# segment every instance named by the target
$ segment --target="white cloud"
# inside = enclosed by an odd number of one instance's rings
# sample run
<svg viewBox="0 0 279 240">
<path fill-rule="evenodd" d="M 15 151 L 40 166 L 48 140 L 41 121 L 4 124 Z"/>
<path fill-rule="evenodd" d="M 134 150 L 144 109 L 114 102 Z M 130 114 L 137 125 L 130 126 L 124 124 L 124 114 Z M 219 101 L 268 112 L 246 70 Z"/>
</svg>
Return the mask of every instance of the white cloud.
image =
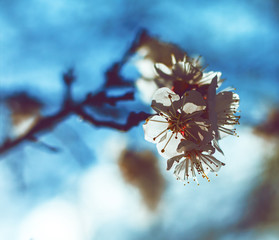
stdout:
<svg viewBox="0 0 279 240">
<path fill-rule="evenodd" d="M 82 227 L 78 213 L 74 205 L 67 201 L 59 199 L 54 199 L 51 201 L 46 203 L 39 206 L 32 211 L 28 215 L 23 221 L 20 227 L 19 232 L 18 240 L 58 240 L 79 240 L 84 239 L 83 236 Z"/>
</svg>

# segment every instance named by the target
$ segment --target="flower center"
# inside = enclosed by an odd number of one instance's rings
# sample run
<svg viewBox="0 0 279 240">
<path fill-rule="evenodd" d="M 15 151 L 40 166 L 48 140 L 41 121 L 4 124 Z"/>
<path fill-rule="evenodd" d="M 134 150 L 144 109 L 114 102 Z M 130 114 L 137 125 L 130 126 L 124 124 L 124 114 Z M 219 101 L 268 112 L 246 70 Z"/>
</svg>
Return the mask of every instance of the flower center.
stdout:
<svg viewBox="0 0 279 240">
<path fill-rule="evenodd" d="M 181 133 L 184 138 L 187 134 L 186 133 L 188 127 L 189 129 L 189 124 L 187 123 L 187 119 L 185 120 L 184 121 L 182 117 L 181 119 L 181 114 L 179 114 L 177 119 L 173 119 L 169 120 L 169 124 L 168 129 L 172 131 L 174 133 Z M 175 138 L 177 139 L 177 135 Z"/>
</svg>

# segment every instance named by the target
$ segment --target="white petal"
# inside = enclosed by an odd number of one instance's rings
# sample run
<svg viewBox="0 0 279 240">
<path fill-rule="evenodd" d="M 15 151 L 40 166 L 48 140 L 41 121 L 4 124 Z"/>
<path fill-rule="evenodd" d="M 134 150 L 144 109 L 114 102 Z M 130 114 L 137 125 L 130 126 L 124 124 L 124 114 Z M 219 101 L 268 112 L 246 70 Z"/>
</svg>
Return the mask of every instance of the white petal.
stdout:
<svg viewBox="0 0 279 240">
<path fill-rule="evenodd" d="M 165 74 L 170 75 L 172 74 L 172 73 L 171 69 L 166 66 L 165 64 L 161 63 L 157 63 L 156 62 L 155 67 L 157 70 L 158 71 L 159 70 Z"/>
<path fill-rule="evenodd" d="M 169 124 L 168 123 L 163 117 L 156 115 L 154 116 L 153 116 L 149 119 L 147 121 L 143 126 L 145 136 L 145 140 L 155 143 L 159 142 L 162 138 L 166 135 L 167 131 L 165 131 L 168 127 Z"/>
<path fill-rule="evenodd" d="M 225 137 L 230 135 L 234 135 L 235 126 L 233 125 L 226 125 L 222 124 L 224 125 L 219 126 L 218 130 L 219 128 L 218 136 L 219 134 L 218 138 L 219 137 L 218 139 L 221 139 Z M 225 128 L 226 130 L 223 129 Z"/>
<path fill-rule="evenodd" d="M 180 180 L 189 180 L 187 179 L 192 178 L 192 173 L 191 168 L 193 168 L 193 166 L 191 160 L 187 159 L 182 160 L 180 163 L 176 165 L 174 172 L 175 176 Z"/>
<path fill-rule="evenodd" d="M 176 149 L 180 152 L 184 152 L 185 153 L 192 150 L 197 149 L 198 149 L 198 145 L 192 142 L 193 141 L 189 141 L 185 139 L 183 141 L 182 140 L 178 146 L 178 149 Z"/>
<path fill-rule="evenodd" d="M 204 170 L 210 170 L 211 172 L 215 172 L 219 171 L 221 167 L 225 165 L 225 164 L 218 160 L 214 157 L 210 155 L 200 154 L 199 155 L 202 160 L 204 164 Z"/>
<path fill-rule="evenodd" d="M 139 91 L 140 96 L 141 100 L 147 104 L 151 104 L 150 103 L 155 92 L 158 88 L 154 81 L 148 80 L 142 78 L 138 78 L 136 82 L 136 86 Z"/>
<path fill-rule="evenodd" d="M 174 54 L 171 54 L 172 63 L 173 65 L 177 63 L 176 56 L 175 58 Z"/>
<path fill-rule="evenodd" d="M 154 79 L 156 76 L 157 75 L 155 70 L 154 67 L 154 63 L 151 59 L 147 58 L 137 60 L 135 64 L 141 74 L 143 78 L 152 79 Z"/>
<path fill-rule="evenodd" d="M 183 105 L 183 111 L 189 114 L 189 113 L 193 113 L 194 111 L 198 111 L 202 110 L 206 108 L 206 103 L 203 98 L 201 94 L 197 91 L 193 90 L 186 92 L 182 97 L 181 101 Z"/>
<path fill-rule="evenodd" d="M 162 112 L 166 114 L 167 115 L 171 115 L 169 114 L 175 115 L 177 110 L 180 106 L 179 99 L 180 101 L 180 97 L 168 88 L 166 87 L 158 89 L 155 93 L 154 93 L 151 107 L 157 112 L 159 113 Z"/>
<path fill-rule="evenodd" d="M 230 109 L 232 105 L 233 104 L 234 104 L 236 109 L 238 108 L 239 104 L 239 102 L 234 102 L 235 100 L 239 100 L 239 95 L 235 93 L 227 91 L 225 92 L 221 92 L 217 94 L 216 99 L 215 111 L 218 113 L 221 113 L 225 111 L 223 110 Z"/>
<path fill-rule="evenodd" d="M 217 79 L 215 76 L 212 80 L 208 89 L 207 97 L 208 111 L 209 115 L 209 119 L 212 125 L 212 130 L 214 131 L 217 138 L 219 137 L 218 135 L 217 118 L 217 114 L 215 110 L 216 102 L 216 93 L 217 83 Z"/>
<path fill-rule="evenodd" d="M 214 152 L 215 150 L 213 146 L 212 146 L 210 142 L 209 144 L 200 146 L 198 149 L 199 150 L 204 151 L 202 152 L 206 152 L 210 154 Z"/>
<path fill-rule="evenodd" d="M 163 104 L 165 106 L 170 106 L 171 104 L 171 102 L 169 96 L 171 96 L 172 101 L 176 101 L 180 100 L 180 99 L 179 95 L 178 95 L 168 88 L 166 87 L 164 87 L 159 89 L 154 93 L 153 98 L 152 100 L 156 102 L 157 103 Z"/>
<path fill-rule="evenodd" d="M 178 134 L 171 132 L 173 131 L 168 131 L 165 139 L 157 144 L 157 148 L 160 155 L 168 159 L 181 154 L 181 153 L 177 151 L 178 146 L 181 141 L 183 138 L 183 137 L 179 132 Z"/>
<path fill-rule="evenodd" d="M 167 170 L 170 170 L 172 167 L 175 161 L 178 162 L 179 162 L 182 157 L 183 159 L 184 154 L 182 154 L 171 158 L 167 160 Z"/>
<path fill-rule="evenodd" d="M 185 105 L 184 103 L 183 110 L 184 112 L 188 114 L 190 114 L 194 112 L 203 110 L 207 107 L 205 106 L 200 106 L 196 105 L 193 103 L 186 103 Z"/>
<path fill-rule="evenodd" d="M 207 73 L 203 73 L 203 75 L 202 79 L 198 82 L 203 85 L 206 84 L 210 84 L 212 80 L 216 75 L 217 77 L 217 83 L 219 88 L 222 82 L 220 78 L 222 73 L 220 72 L 215 72 L 211 71 Z"/>
<path fill-rule="evenodd" d="M 198 119 L 194 119 L 193 122 L 189 123 L 190 125 L 191 126 L 185 129 L 184 128 L 185 134 L 185 139 L 186 139 L 198 144 L 199 145 L 205 145 L 209 143 L 213 138 L 212 128 L 210 126 L 209 121 L 201 118 L 196 118 Z"/>
</svg>

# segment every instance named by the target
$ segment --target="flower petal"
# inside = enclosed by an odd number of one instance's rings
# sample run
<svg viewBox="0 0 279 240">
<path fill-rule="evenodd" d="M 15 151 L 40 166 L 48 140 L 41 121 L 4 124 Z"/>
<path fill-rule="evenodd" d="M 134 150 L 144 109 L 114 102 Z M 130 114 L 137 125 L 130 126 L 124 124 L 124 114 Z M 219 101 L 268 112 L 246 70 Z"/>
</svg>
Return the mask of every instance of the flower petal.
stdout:
<svg viewBox="0 0 279 240">
<path fill-rule="evenodd" d="M 186 113 L 192 113 L 196 111 L 200 111 L 205 109 L 206 107 L 206 103 L 203 98 L 201 94 L 198 91 L 192 90 L 187 92 L 182 96 L 181 100 L 183 107 L 183 111 Z"/>
<path fill-rule="evenodd" d="M 176 94 L 168 88 L 164 87 L 165 88 L 160 88 L 154 93 L 151 106 L 155 111 L 159 113 L 163 112 L 166 115 L 175 115 L 177 110 L 178 109 L 180 105 L 179 101 L 180 99 L 179 95 Z"/>
<path fill-rule="evenodd" d="M 215 76 L 212 80 L 210 85 L 208 88 L 207 99 L 208 115 L 212 126 L 212 130 L 213 130 L 217 139 L 219 138 L 218 134 L 217 119 L 217 114 L 215 110 L 216 108 L 216 95 L 217 81 L 217 77 Z"/>
<path fill-rule="evenodd" d="M 197 118 L 192 121 L 188 123 L 188 127 L 184 129 L 184 137 L 185 139 L 193 142 L 199 145 L 205 145 L 209 143 L 213 138 L 213 134 L 211 126 L 209 121 L 201 118 Z"/>
<path fill-rule="evenodd" d="M 227 91 L 223 92 L 221 92 L 217 94 L 216 98 L 216 102 L 215 111 L 218 113 L 222 113 L 226 110 L 228 110 L 230 109 L 232 105 L 236 105 L 234 107 L 235 111 L 239 106 L 239 95 L 235 93 Z"/>
<path fill-rule="evenodd" d="M 157 143 L 157 148 L 160 155 L 167 159 L 168 159 L 181 154 L 177 150 L 177 148 L 183 137 L 180 133 L 173 133 L 172 131 L 168 131 L 166 137 L 163 141 Z"/>
<path fill-rule="evenodd" d="M 178 152 L 182 152 L 186 153 L 187 152 L 198 148 L 198 145 L 194 143 L 191 141 L 185 139 L 181 141 L 178 146 L 177 149 Z"/>
<path fill-rule="evenodd" d="M 221 167 L 225 165 L 224 163 L 218 160 L 214 157 L 212 155 L 200 154 L 199 155 L 199 156 L 201 160 L 204 165 L 203 166 L 204 170 L 210 170 L 211 172 L 215 172 L 219 171 Z"/>
<path fill-rule="evenodd" d="M 213 140 L 213 145 L 215 149 L 219 151 L 223 156 L 224 154 L 224 153 L 220 147 L 220 146 L 217 139 L 215 137 Z"/>
<path fill-rule="evenodd" d="M 219 72 L 217 72 L 211 71 L 207 73 L 203 73 L 202 79 L 199 82 L 200 85 L 210 84 L 212 80 L 216 75 L 217 77 L 217 83 L 219 88 L 223 80 L 221 78 L 221 74 L 223 73 Z"/>
<path fill-rule="evenodd" d="M 154 93 L 153 98 L 152 100 L 156 102 L 157 104 L 161 104 L 165 106 L 171 106 L 170 95 L 172 100 L 172 101 L 176 101 L 180 100 L 180 99 L 179 95 L 178 95 L 168 88 L 166 87 L 164 87 L 159 89 Z"/>
<path fill-rule="evenodd" d="M 148 119 L 147 120 L 147 121 L 143 126 L 145 136 L 145 140 L 149 141 L 150 142 L 156 143 L 158 142 L 166 135 L 168 126 L 169 125 L 166 119 L 160 116 L 156 115 L 155 115 Z"/>
<path fill-rule="evenodd" d="M 193 165 L 191 161 L 187 158 L 177 164 L 174 170 L 174 173 L 178 180 L 188 180 L 191 176 L 192 178 L 191 168 Z"/>
<path fill-rule="evenodd" d="M 172 78 L 171 73 L 172 75 L 172 72 L 170 68 L 169 68 L 164 64 L 160 63 L 156 63 L 154 66 L 155 69 L 158 75 L 163 78 L 167 80 L 171 80 Z"/>
<path fill-rule="evenodd" d="M 203 106 L 200 106 L 196 105 L 193 103 L 187 102 L 189 103 L 184 104 L 183 109 L 184 112 L 189 114 L 197 111 L 201 111 L 205 109 L 207 107 Z"/>
<path fill-rule="evenodd" d="M 216 135 L 216 139 L 220 139 L 228 135 L 236 135 L 234 127 L 234 125 L 239 124 L 239 118 L 241 117 L 233 115 L 237 112 L 237 108 L 239 107 L 239 98 L 238 94 L 231 92 L 224 91 L 219 93 L 216 97 L 216 100 L 215 111 L 217 115 L 217 123 L 219 132 L 217 137 Z"/>
<path fill-rule="evenodd" d="M 184 154 L 180 154 L 182 155 L 175 156 L 167 160 L 167 170 L 170 170 L 172 167 L 175 161 L 178 162 L 179 162 L 182 157 L 183 159 Z"/>
<path fill-rule="evenodd" d="M 142 76 L 142 78 L 149 79 L 154 79 L 156 76 L 156 72 L 154 68 L 154 62 L 149 58 L 144 58 L 139 60 L 135 62 L 135 64 L 137 68 L 141 74 Z"/>
</svg>

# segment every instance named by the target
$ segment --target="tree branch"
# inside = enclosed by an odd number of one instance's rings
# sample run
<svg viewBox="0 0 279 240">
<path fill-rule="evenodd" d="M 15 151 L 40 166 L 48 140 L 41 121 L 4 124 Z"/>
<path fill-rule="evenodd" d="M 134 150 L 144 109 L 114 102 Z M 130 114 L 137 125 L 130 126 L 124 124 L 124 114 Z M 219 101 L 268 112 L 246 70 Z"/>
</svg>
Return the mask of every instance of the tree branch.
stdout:
<svg viewBox="0 0 279 240">
<path fill-rule="evenodd" d="M 93 124 L 97 126 L 102 126 L 124 131 L 127 131 L 138 124 L 141 121 L 147 118 L 149 114 L 143 112 L 137 113 L 130 113 L 127 120 L 126 124 L 119 124 L 114 122 L 110 122 L 97 120 L 93 117 L 84 111 L 83 107 L 87 106 L 100 105 L 106 104 L 115 105 L 118 101 L 129 100 L 133 100 L 133 93 L 129 92 L 123 95 L 115 97 L 108 97 L 105 92 L 101 92 L 95 95 L 89 94 L 85 100 L 80 103 L 75 105 L 65 106 L 62 110 L 55 114 L 51 116 L 45 117 L 38 121 L 38 123 L 31 128 L 28 132 L 21 136 L 13 140 L 7 139 L 0 147 L 0 154 L 2 154 L 13 148 L 26 140 L 33 141 L 36 139 L 35 135 L 40 134 L 56 126 L 60 122 L 64 120 L 67 117 L 72 114 L 76 114 L 80 116 L 84 119 Z"/>
<path fill-rule="evenodd" d="M 144 112 L 134 113 L 136 112 L 131 112 L 129 115 L 125 124 L 115 123 L 117 122 L 105 121 L 101 121 L 96 119 L 91 115 L 87 113 L 82 109 L 79 109 L 75 112 L 85 120 L 91 123 L 96 126 L 108 127 L 122 131 L 127 131 L 131 129 L 133 127 L 137 125 L 142 121 L 149 117 L 151 115 Z"/>
</svg>

